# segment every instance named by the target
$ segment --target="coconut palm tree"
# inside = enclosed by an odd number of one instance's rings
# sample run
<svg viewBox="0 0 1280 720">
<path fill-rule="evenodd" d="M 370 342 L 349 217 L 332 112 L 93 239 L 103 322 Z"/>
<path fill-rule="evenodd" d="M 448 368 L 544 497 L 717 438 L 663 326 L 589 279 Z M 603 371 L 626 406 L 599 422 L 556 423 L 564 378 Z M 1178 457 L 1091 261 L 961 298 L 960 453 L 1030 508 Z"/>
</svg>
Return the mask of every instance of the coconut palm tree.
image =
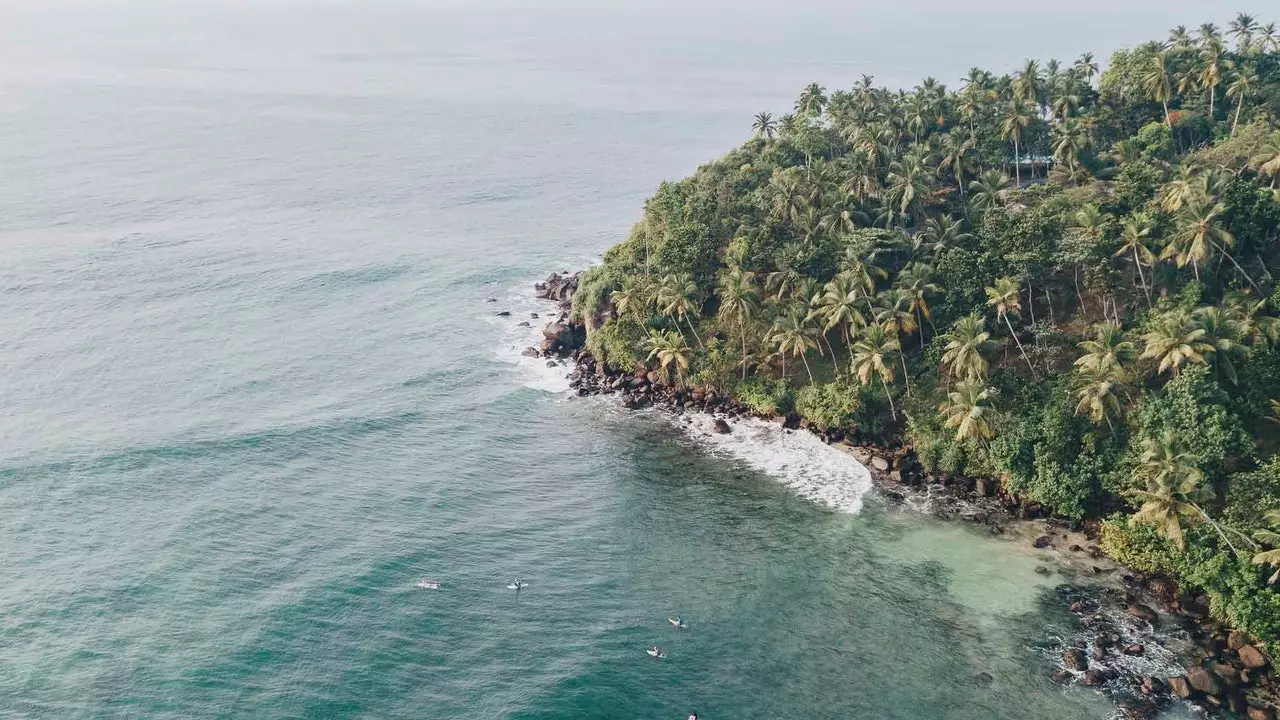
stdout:
<svg viewBox="0 0 1280 720">
<path fill-rule="evenodd" d="M 1238 53 L 1244 54 L 1250 52 L 1253 48 L 1253 36 L 1260 28 L 1254 16 L 1241 11 L 1228 25 L 1228 34 L 1234 37 L 1237 42 L 1236 48 Z"/>
<path fill-rule="evenodd" d="M 783 361 L 783 375 L 786 375 L 786 359 L 788 355 L 801 358 L 811 383 L 813 376 L 806 357 L 807 351 L 817 347 L 816 330 L 807 324 L 806 315 L 798 306 L 794 306 L 789 311 L 778 317 L 770 331 L 769 341 L 777 350 Z"/>
<path fill-rule="evenodd" d="M 1014 100 L 1024 104 L 1037 104 L 1041 94 L 1041 86 L 1042 80 L 1038 62 L 1032 59 L 1026 61 L 1022 69 L 1013 77 L 1012 86 Z"/>
<path fill-rule="evenodd" d="M 1102 373 L 1114 371 L 1122 374 L 1127 373 L 1127 367 L 1137 356 L 1136 348 L 1119 325 L 1112 323 L 1099 323 L 1093 327 L 1093 338 L 1080 342 L 1077 346 L 1085 353 L 1073 363 L 1081 372 L 1098 372 Z"/>
<path fill-rule="evenodd" d="M 918 329 L 917 316 L 913 314 L 910 304 L 910 298 L 897 287 L 885 290 L 876 297 L 875 319 L 889 336 L 893 337 L 901 346 L 900 336 L 904 335 L 908 336 Z M 904 375 L 904 383 L 909 397 L 910 394 L 910 383 L 904 354 L 899 353 Z"/>
<path fill-rule="evenodd" d="M 1206 195 L 1194 198 L 1184 206 L 1177 216 L 1178 227 L 1162 254 L 1162 259 L 1172 257 L 1180 268 L 1188 262 L 1192 263 L 1196 279 L 1200 280 L 1198 269 L 1199 263 L 1208 259 L 1214 250 L 1222 254 L 1250 284 L 1258 293 L 1263 292 L 1227 250 L 1234 245 L 1234 236 L 1224 226 L 1220 217 L 1226 207 L 1213 197 Z"/>
<path fill-rule="evenodd" d="M 652 362 L 656 359 L 668 382 L 672 382 L 673 376 L 675 384 L 682 386 L 692 358 L 692 352 L 681 333 L 651 329 L 645 343 L 649 353 L 648 360 Z"/>
<path fill-rule="evenodd" d="M 1192 316 L 1204 332 L 1201 341 L 1213 349 L 1208 354 L 1218 372 L 1225 377 L 1233 384 L 1237 384 L 1237 376 L 1232 357 L 1247 354 L 1248 349 L 1242 342 L 1242 330 L 1229 310 L 1223 307 L 1213 306 L 1206 306 L 1195 309 Z"/>
<path fill-rule="evenodd" d="M 1258 77 L 1255 71 L 1247 67 L 1240 67 L 1234 74 L 1232 80 L 1226 91 L 1227 98 L 1236 101 L 1237 105 L 1231 128 L 1231 134 L 1234 135 L 1239 122 L 1245 99 L 1253 90 L 1258 82 Z"/>
<path fill-rule="evenodd" d="M 1224 61 L 1222 55 L 1221 46 L 1217 44 L 1212 44 L 1205 47 L 1201 53 L 1198 81 L 1201 88 L 1209 90 L 1209 117 L 1214 119 L 1214 107 L 1216 88 L 1223 80 Z"/>
<path fill-rule="evenodd" d="M 776 137 L 777 133 L 777 125 L 773 118 L 772 114 L 768 112 L 760 112 L 755 116 L 752 128 L 757 138 L 766 140 L 770 140 Z"/>
<path fill-rule="evenodd" d="M 890 163 L 890 170 L 886 179 L 888 187 L 885 198 L 893 203 L 897 212 L 904 218 L 910 217 L 913 225 L 916 224 L 917 209 L 922 200 L 932 191 L 931 178 L 933 174 L 920 157 L 909 155 Z"/>
<path fill-rule="evenodd" d="M 1096 425 L 1104 421 L 1114 433 L 1114 427 L 1111 418 L 1120 414 L 1120 403 L 1117 393 L 1127 378 L 1117 366 L 1104 366 L 1100 368 L 1079 370 L 1075 373 L 1074 380 L 1076 395 L 1078 400 L 1075 415 L 1087 415 Z"/>
<path fill-rule="evenodd" d="M 1226 309 L 1232 321 L 1238 329 L 1243 341 L 1252 347 L 1263 347 L 1280 341 L 1280 319 L 1266 313 L 1268 301 L 1264 299 L 1256 299 L 1247 291 L 1231 291 L 1223 297 L 1222 307 Z"/>
<path fill-rule="evenodd" d="M 977 180 L 970 183 L 971 196 L 969 205 L 976 214 L 980 214 L 990 208 L 998 205 L 1002 202 L 1001 198 L 1004 191 L 1011 187 L 1011 181 L 1003 171 L 991 169 L 982 173 Z"/>
<path fill-rule="evenodd" d="M 890 386 L 894 379 L 894 362 L 901 349 L 899 341 L 890 335 L 880 325 L 869 325 L 860 333 L 853 346 L 853 354 L 852 369 L 862 385 L 868 385 L 874 376 L 879 378 L 885 391 L 890 404 L 893 420 L 897 419 Z"/>
<path fill-rule="evenodd" d="M 1112 256 L 1119 257 L 1131 257 L 1138 277 L 1149 307 L 1151 307 L 1151 295 L 1141 267 L 1145 264 L 1152 265 L 1155 261 L 1155 255 L 1148 246 L 1152 229 L 1150 222 L 1146 216 L 1141 214 L 1136 214 L 1127 218 L 1123 224 L 1118 247 Z"/>
<path fill-rule="evenodd" d="M 933 328 L 933 322 L 928 297 L 940 292 L 940 288 L 930 281 L 931 267 L 918 263 L 912 263 L 903 269 L 896 280 L 896 287 L 901 292 L 907 303 L 909 311 L 916 314 L 916 326 L 922 329 L 923 320 L 928 320 Z"/>
<path fill-rule="evenodd" d="M 1272 510 L 1267 512 L 1264 517 L 1269 528 L 1255 531 L 1254 538 L 1260 542 L 1269 545 L 1272 549 L 1259 552 L 1252 557 L 1252 564 L 1267 565 L 1277 568 L 1275 573 L 1268 579 L 1268 583 L 1273 584 L 1280 580 L 1280 510 Z"/>
<path fill-rule="evenodd" d="M 811 83 L 804 90 L 795 105 L 796 115 L 818 117 L 829 102 L 824 88 L 817 83 Z"/>
<path fill-rule="evenodd" d="M 1073 70 L 1083 79 L 1086 84 L 1090 83 L 1093 77 L 1097 75 L 1099 71 L 1099 64 L 1095 61 L 1093 53 L 1083 53 L 1076 61 L 1073 66 Z"/>
<path fill-rule="evenodd" d="M 692 318 L 700 313 L 700 303 L 696 301 L 698 288 L 689 274 L 673 274 L 665 275 L 660 279 L 656 297 L 658 310 L 664 317 L 673 318 L 677 323 L 684 321 L 700 346 L 705 348 L 692 322 Z"/>
<path fill-rule="evenodd" d="M 1033 116 L 1030 106 L 1024 102 L 1013 101 L 1007 106 L 1002 116 L 1001 125 L 1001 137 L 1012 142 L 1015 155 L 1015 177 L 1017 185 L 1021 187 L 1020 174 L 1020 159 L 1019 144 L 1024 132 L 1029 125 Z"/>
<path fill-rule="evenodd" d="M 1172 180 L 1162 186 L 1159 195 L 1159 201 L 1162 209 L 1170 213 L 1175 213 L 1193 199 L 1204 194 L 1206 185 L 1204 177 L 1197 177 L 1195 168 L 1189 164 L 1184 163 L 1178 167 L 1178 175 Z"/>
<path fill-rule="evenodd" d="M 976 378 L 971 378 L 959 382 L 939 407 L 944 420 L 944 426 L 948 428 L 956 428 L 956 441 L 974 440 L 982 444 L 994 437 L 993 423 L 995 419 L 995 412 L 991 405 L 995 391 Z"/>
<path fill-rule="evenodd" d="M 1170 433 L 1159 439 L 1147 438 L 1135 474 L 1140 487 L 1129 492 L 1129 496 L 1142 503 L 1133 517 L 1135 521 L 1155 526 L 1156 530 L 1182 551 L 1186 548 L 1184 524 L 1189 525 L 1199 521 L 1203 515 L 1197 504 L 1213 498 L 1213 492 L 1203 485 L 1204 475 L 1197 465 L 1198 459 L 1182 451 L 1175 437 Z"/>
<path fill-rule="evenodd" d="M 1019 316 L 1021 307 L 1020 298 L 1020 284 L 1014 277 L 1002 277 L 997 280 L 994 286 L 990 286 L 985 289 L 988 299 L 988 306 L 993 307 L 997 314 L 997 319 L 1003 319 L 1020 352 L 1031 371 L 1033 378 L 1036 377 L 1035 369 L 1026 353 L 1009 318 Z"/>
<path fill-rule="evenodd" d="M 986 378 L 989 368 L 987 357 L 997 348 L 997 343 L 991 339 L 991 334 L 985 329 L 985 321 L 978 313 L 959 318 L 948 333 L 943 336 L 946 341 L 941 361 L 953 377 L 969 380 Z"/>
<path fill-rule="evenodd" d="M 1168 49 L 1179 52 L 1188 50 L 1194 47 L 1194 40 L 1185 25 L 1180 25 L 1171 31 L 1170 37 L 1166 45 Z"/>
<path fill-rule="evenodd" d="M 1149 99 L 1162 105 L 1166 121 L 1167 127 L 1172 128 L 1171 117 L 1168 104 L 1174 95 L 1173 80 L 1167 60 L 1167 53 L 1158 53 L 1151 58 L 1150 65 L 1140 80 L 1143 89 Z"/>
<path fill-rule="evenodd" d="M 1092 145 L 1092 139 L 1083 124 L 1069 120 L 1055 128 L 1054 133 L 1053 158 L 1059 163 L 1065 166 L 1071 171 L 1076 171 L 1080 155 Z"/>
<path fill-rule="evenodd" d="M 921 230 L 915 234 L 913 238 L 915 245 L 919 250 L 926 251 L 931 257 L 936 258 L 942 253 L 962 242 L 972 239 L 972 235 L 963 231 L 964 221 L 959 218 L 953 218 L 947 215 L 941 215 L 926 219 Z"/>
<path fill-rule="evenodd" d="M 1179 311 L 1171 311 L 1157 317 L 1151 330 L 1144 334 L 1142 338 L 1145 344 L 1141 359 L 1153 359 L 1158 361 L 1158 373 L 1170 372 L 1175 378 L 1184 364 L 1191 363 L 1205 363 L 1207 354 L 1215 349 L 1204 341 L 1205 329 L 1195 324 L 1190 317 Z"/>
<path fill-rule="evenodd" d="M 610 299 L 620 317 L 628 317 L 639 322 L 646 320 L 653 302 L 653 298 L 649 291 L 647 282 L 636 276 L 624 278 L 621 288 L 611 294 Z"/>
<path fill-rule="evenodd" d="M 741 344 L 742 360 L 742 379 L 746 379 L 747 360 L 748 356 L 747 345 L 749 330 L 758 314 L 761 301 L 759 287 L 755 274 L 737 267 L 732 267 L 720 276 L 718 286 L 720 304 L 718 315 L 722 320 L 734 326 L 738 332 Z"/>
<path fill-rule="evenodd" d="M 961 137 L 954 131 L 944 136 L 942 157 L 940 159 L 938 167 L 939 171 L 946 169 L 950 171 L 955 179 L 962 201 L 965 196 L 965 177 L 970 167 L 969 163 L 974 147 L 972 137 Z"/>
<path fill-rule="evenodd" d="M 866 325 L 866 319 L 858 308 L 861 288 L 851 276 L 841 273 L 826 284 L 818 299 L 816 314 L 824 322 L 823 331 L 828 332 L 833 329 L 839 328 L 850 354 L 850 359 L 852 363 L 852 330 Z"/>
</svg>

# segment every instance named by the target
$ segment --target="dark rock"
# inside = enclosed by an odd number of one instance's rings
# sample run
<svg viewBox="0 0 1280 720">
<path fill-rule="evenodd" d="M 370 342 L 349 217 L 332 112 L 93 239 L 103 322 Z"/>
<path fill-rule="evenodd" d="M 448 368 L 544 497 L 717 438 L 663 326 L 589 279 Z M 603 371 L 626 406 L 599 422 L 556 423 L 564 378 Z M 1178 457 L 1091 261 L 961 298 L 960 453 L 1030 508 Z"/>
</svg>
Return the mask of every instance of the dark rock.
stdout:
<svg viewBox="0 0 1280 720">
<path fill-rule="evenodd" d="M 1228 635 L 1227 648 L 1231 650 L 1238 650 L 1243 646 L 1248 644 L 1248 636 L 1239 631 L 1233 631 Z"/>
<path fill-rule="evenodd" d="M 1076 601 L 1071 604 L 1069 609 L 1071 613 L 1081 614 L 1085 613 L 1087 608 L 1086 604 L 1082 601 Z"/>
<path fill-rule="evenodd" d="M 1121 651 L 1124 655 L 1133 656 L 1140 656 L 1144 654 L 1145 650 L 1144 645 L 1135 643 L 1124 646 Z"/>
<path fill-rule="evenodd" d="M 977 478 L 974 483 L 974 492 L 981 497 L 989 497 L 993 495 L 995 488 L 994 483 L 986 478 Z"/>
<path fill-rule="evenodd" d="M 1253 706 L 1249 706 L 1246 711 L 1248 720 L 1276 720 L 1276 716 L 1274 710 L 1267 707 Z"/>
<path fill-rule="evenodd" d="M 1220 678 L 1203 667 L 1199 666 L 1188 667 L 1186 678 L 1188 683 L 1192 689 L 1203 694 L 1216 696 L 1222 693 L 1225 688 Z"/>
<path fill-rule="evenodd" d="M 1221 663 L 1214 663 L 1210 665 L 1210 670 L 1216 675 L 1229 687 L 1234 687 L 1240 684 L 1240 670 L 1232 665 Z"/>
<path fill-rule="evenodd" d="M 550 368 L 554 368 L 558 366 L 557 362 L 553 360 L 549 360 L 548 362 L 547 360 L 546 366 Z"/>
<path fill-rule="evenodd" d="M 512 314 L 508 311 L 507 312 L 506 310 L 495 313 L 496 316 L 501 317 L 507 317 L 511 315 Z"/>
<path fill-rule="evenodd" d="M 487 299 L 486 297 L 486 302 L 492 303 L 496 303 L 497 299 L 492 297 L 488 297 Z"/>
<path fill-rule="evenodd" d="M 1255 646 L 1246 644 L 1241 646 L 1237 651 L 1238 656 L 1242 665 L 1247 668 L 1254 669 L 1265 668 L 1269 663 L 1267 657 Z"/>
<path fill-rule="evenodd" d="M 728 434 L 732 431 L 729 425 L 724 419 L 716 418 L 713 423 L 714 431 L 719 434 Z"/>
<path fill-rule="evenodd" d="M 888 471 L 890 467 L 889 463 L 885 458 L 878 456 L 871 457 L 871 464 L 874 469 L 883 472 Z"/>
<path fill-rule="evenodd" d="M 1140 686 L 1141 692 L 1145 695 L 1158 695 L 1165 691 L 1165 683 L 1158 678 L 1151 676 L 1147 676 L 1142 679 Z"/>
<path fill-rule="evenodd" d="M 1131 616 L 1144 620 L 1154 625 L 1157 621 L 1158 615 L 1154 609 L 1142 603 L 1133 603 L 1128 606 L 1128 611 Z"/>
<path fill-rule="evenodd" d="M 1179 676 L 1169 678 L 1167 682 L 1173 695 L 1185 699 L 1191 697 L 1193 691 L 1186 676 Z"/>
<path fill-rule="evenodd" d="M 994 678 L 989 672 L 979 672 L 974 677 L 975 683 L 981 687 L 988 687 L 994 682 Z"/>
<path fill-rule="evenodd" d="M 1092 659 L 1100 663 L 1106 659 L 1107 653 L 1107 648 L 1095 646 L 1091 653 Z"/>
<path fill-rule="evenodd" d="M 1080 671 L 1088 668 L 1088 659 L 1084 651 L 1079 648 L 1069 648 L 1063 652 L 1063 664 L 1067 669 Z"/>
<path fill-rule="evenodd" d="M 1036 574 L 1046 576 L 1051 574 L 1051 570 L 1044 566 L 1037 566 L 1034 570 Z"/>
<path fill-rule="evenodd" d="M 1037 549 L 1042 549 L 1050 547 L 1052 543 L 1051 537 L 1045 535 L 1036 538 L 1033 542 L 1033 547 Z"/>
<path fill-rule="evenodd" d="M 531 327 L 530 323 L 527 321 L 523 321 L 517 324 L 518 327 Z"/>
<path fill-rule="evenodd" d="M 532 347 L 528 347 L 520 353 L 525 357 L 538 357 L 540 353 L 537 348 Z"/>
<path fill-rule="evenodd" d="M 1084 685 L 1091 686 L 1095 686 L 1102 685 L 1107 679 L 1106 675 L 1100 670 L 1096 668 L 1090 668 L 1084 672 L 1081 681 Z"/>
<path fill-rule="evenodd" d="M 1076 544 L 1072 544 L 1069 548 L 1070 551 L 1075 552 L 1083 552 L 1084 550 L 1080 545 Z"/>
<path fill-rule="evenodd" d="M 1070 672 L 1064 669 L 1057 669 L 1052 674 L 1052 680 L 1057 683 L 1064 684 L 1071 682 L 1074 677 Z"/>
<path fill-rule="evenodd" d="M 1195 619 L 1202 620 L 1209 617 L 1209 601 L 1207 597 L 1203 596 L 1194 597 L 1184 596 L 1179 599 L 1179 606 L 1182 613 Z"/>
<path fill-rule="evenodd" d="M 539 319 L 539 314 L 535 312 L 531 312 L 533 313 L 530 313 L 530 318 L 533 319 Z"/>
</svg>

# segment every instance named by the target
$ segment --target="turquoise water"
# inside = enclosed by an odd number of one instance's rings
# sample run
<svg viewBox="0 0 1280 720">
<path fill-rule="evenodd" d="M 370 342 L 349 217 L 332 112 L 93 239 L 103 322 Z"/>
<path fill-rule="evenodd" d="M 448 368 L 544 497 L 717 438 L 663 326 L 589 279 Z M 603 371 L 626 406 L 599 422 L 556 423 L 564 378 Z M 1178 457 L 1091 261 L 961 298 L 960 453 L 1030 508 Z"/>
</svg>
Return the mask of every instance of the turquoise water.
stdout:
<svg viewBox="0 0 1280 720">
<path fill-rule="evenodd" d="M 623 236 L 652 187 L 738 141 L 755 109 L 782 108 L 802 80 L 847 72 L 835 33 L 804 34 L 811 22 L 766 14 L 725 25 L 694 11 L 677 32 L 640 10 L 433 10 L 393 4 L 298 11 L 277 3 L 250 12 L 124 4 L 84 16 L 37 3 L 5 6 L 0 78 L 0 674 L 0 716 L 64 718 L 680 718 L 697 709 L 704 718 L 1105 718 L 1110 704 L 1091 692 L 1050 685 L 1039 646 L 1071 622 L 1045 595 L 1062 578 L 1036 576 L 1035 560 L 970 530 L 897 514 L 850 485 L 858 468 L 818 462 L 780 436 L 726 450 L 696 439 L 664 419 L 561 395 L 559 371 L 518 360 L 524 313 L 547 311 L 527 296 L 528 284 L 549 271 L 581 266 Z M 858 51 L 887 58 L 884 73 L 923 74 L 942 58 L 896 58 L 886 46 Z M 856 515 L 823 504 L 833 487 L 858 500 Z M 772 31 L 784 38 L 762 53 L 753 43 Z M 415 589 L 422 577 L 444 581 L 440 592 Z M 504 588 L 518 574 L 531 585 L 518 595 Z M 679 612 L 692 626 L 680 633 L 665 618 Z M 665 662 L 644 656 L 652 643 L 668 649 Z M 997 677 L 990 689 L 972 682 L 979 670 Z"/>
</svg>

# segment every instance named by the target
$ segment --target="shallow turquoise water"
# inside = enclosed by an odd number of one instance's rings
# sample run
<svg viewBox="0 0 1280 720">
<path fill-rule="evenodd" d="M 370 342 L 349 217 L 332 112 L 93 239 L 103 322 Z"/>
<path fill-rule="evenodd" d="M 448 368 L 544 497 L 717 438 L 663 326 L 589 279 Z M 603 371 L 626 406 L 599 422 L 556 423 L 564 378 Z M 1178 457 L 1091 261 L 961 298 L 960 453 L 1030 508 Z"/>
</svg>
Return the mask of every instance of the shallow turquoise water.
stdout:
<svg viewBox="0 0 1280 720">
<path fill-rule="evenodd" d="M 1037 647 L 1071 620 L 1041 599 L 1058 579 L 1037 577 L 1033 560 L 967 529 L 889 512 L 871 497 L 856 516 L 801 499 L 779 476 L 706 449 L 661 419 L 556 394 L 554 372 L 516 361 L 522 313 L 543 310 L 524 291 L 545 272 L 583 265 L 623 235 L 652 187 L 736 141 L 757 107 L 784 106 L 800 78 L 842 66 L 775 63 L 740 43 L 700 44 L 714 24 L 671 36 L 591 12 L 592 47 L 628 49 L 604 66 L 585 66 L 554 15 L 416 11 L 381 6 L 362 12 L 224 14 L 134 9 L 81 18 L 20 11 L 9 20 L 0 121 L 0 716 L 26 717 L 680 718 L 695 710 L 712 718 L 1104 718 L 1110 706 L 1092 693 L 1050 685 Z M 773 52 L 801 59 L 810 45 L 798 31 Z M 531 583 L 518 597 L 504 588 L 515 574 Z M 423 576 L 444 581 L 438 593 L 413 588 Z M 986 690 L 971 681 L 983 669 L 998 679 Z M 653 662 L 642 651 L 656 642 L 670 655 Z M 665 619 L 679 612 L 692 626 L 679 633 Z"/>
</svg>

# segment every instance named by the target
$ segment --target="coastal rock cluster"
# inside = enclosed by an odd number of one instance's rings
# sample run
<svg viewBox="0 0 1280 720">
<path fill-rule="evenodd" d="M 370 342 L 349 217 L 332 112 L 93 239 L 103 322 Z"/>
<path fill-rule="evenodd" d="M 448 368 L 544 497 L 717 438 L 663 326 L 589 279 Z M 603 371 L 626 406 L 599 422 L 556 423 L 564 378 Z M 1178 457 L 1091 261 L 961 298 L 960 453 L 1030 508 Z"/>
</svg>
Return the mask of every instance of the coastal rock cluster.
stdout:
<svg viewBox="0 0 1280 720">
<path fill-rule="evenodd" d="M 1275 706 L 1280 705 L 1280 683 L 1273 683 L 1271 658 L 1248 638 L 1210 618 L 1209 597 L 1184 593 L 1168 578 L 1124 573 L 1119 587 L 1102 584 L 1061 585 L 1056 595 L 1080 620 L 1080 634 L 1060 649 L 1053 679 L 1095 687 L 1112 695 L 1124 718 L 1154 718 L 1164 704 L 1182 699 L 1212 712 L 1225 711 L 1253 720 L 1276 720 Z M 1033 549 L 1081 557 L 1088 574 L 1101 575 L 1117 570 L 1090 563 L 1106 564 L 1093 523 L 1059 523 L 1040 505 L 1004 494 L 998 480 L 926 472 L 910 447 L 886 447 L 868 443 L 841 429 L 817 428 L 795 413 L 770 418 L 786 429 L 812 432 L 828 443 L 842 446 L 868 470 L 879 490 L 890 500 L 922 507 L 941 519 L 961 519 L 985 526 L 997 536 L 1021 521 L 1047 519 L 1051 527 L 1062 527 L 1061 539 L 1078 535 L 1085 540 L 1068 544 L 1053 535 L 1039 534 L 1029 543 Z M 571 320 L 571 302 L 581 274 L 562 273 L 536 285 L 537 297 L 559 303 L 560 315 L 544 328 L 541 346 L 526 348 L 525 355 L 547 358 L 550 365 L 571 360 L 570 389 L 578 396 L 614 394 L 629 409 L 656 407 L 675 413 L 698 411 L 713 414 L 715 433 L 733 433 L 732 419 L 759 415 L 726 394 L 703 388 L 679 389 L 665 382 L 659 373 L 642 368 L 622 373 L 603 366 L 585 348 L 587 327 Z M 1186 639 L 1177 650 L 1168 650 L 1160 640 L 1173 636 Z M 1184 672 L 1146 672 L 1157 665 Z M 1161 654 L 1164 662 L 1133 661 Z"/>
</svg>

